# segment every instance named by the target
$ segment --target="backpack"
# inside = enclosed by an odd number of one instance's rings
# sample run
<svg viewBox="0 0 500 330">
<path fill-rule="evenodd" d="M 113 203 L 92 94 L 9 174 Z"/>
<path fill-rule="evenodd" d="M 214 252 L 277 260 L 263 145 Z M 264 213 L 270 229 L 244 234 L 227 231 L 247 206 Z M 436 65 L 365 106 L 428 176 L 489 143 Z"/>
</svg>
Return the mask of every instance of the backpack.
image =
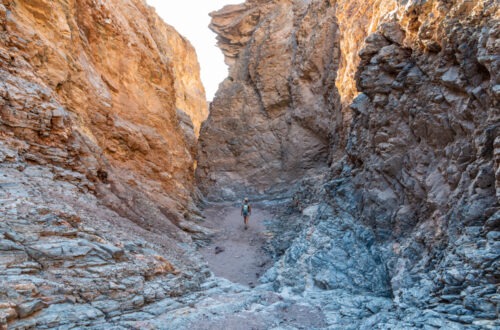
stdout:
<svg viewBox="0 0 500 330">
<path fill-rule="evenodd" d="M 249 206 L 248 204 L 244 204 L 242 208 L 242 210 L 244 214 L 248 214 L 249 212 Z"/>
</svg>

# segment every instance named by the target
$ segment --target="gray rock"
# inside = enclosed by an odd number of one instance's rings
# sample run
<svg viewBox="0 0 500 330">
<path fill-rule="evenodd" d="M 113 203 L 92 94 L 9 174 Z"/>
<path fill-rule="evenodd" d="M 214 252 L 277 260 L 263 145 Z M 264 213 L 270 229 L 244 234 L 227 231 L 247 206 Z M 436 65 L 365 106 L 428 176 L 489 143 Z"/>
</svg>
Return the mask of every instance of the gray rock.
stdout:
<svg viewBox="0 0 500 330">
<path fill-rule="evenodd" d="M 25 318 L 38 311 L 43 309 L 47 307 L 47 304 L 42 301 L 39 299 L 35 299 L 35 300 L 27 302 L 21 304 L 16 306 L 16 310 L 19 317 L 20 318 Z"/>
<path fill-rule="evenodd" d="M 405 32 L 401 27 L 398 22 L 388 22 L 380 25 L 379 29 L 384 36 L 385 37 L 392 42 L 398 44 L 398 45 L 402 45 L 405 37 Z"/>
<path fill-rule="evenodd" d="M 442 77 L 441 79 L 443 82 L 445 86 L 452 88 L 463 88 L 464 84 L 461 77 L 461 71 L 459 67 L 455 66 L 454 66 L 450 68 L 446 72 Z"/>
</svg>

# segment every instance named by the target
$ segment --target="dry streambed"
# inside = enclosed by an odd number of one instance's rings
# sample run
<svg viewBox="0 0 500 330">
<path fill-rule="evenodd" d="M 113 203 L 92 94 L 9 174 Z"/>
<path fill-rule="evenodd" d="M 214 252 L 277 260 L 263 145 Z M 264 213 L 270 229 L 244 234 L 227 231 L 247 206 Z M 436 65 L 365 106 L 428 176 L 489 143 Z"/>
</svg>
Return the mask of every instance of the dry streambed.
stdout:
<svg viewBox="0 0 500 330">
<path fill-rule="evenodd" d="M 266 237 L 268 234 L 264 225 L 264 221 L 273 217 L 268 211 L 254 207 L 249 223 L 249 228 L 245 230 L 239 207 L 232 205 L 227 204 L 223 205 L 215 205 L 206 209 L 204 213 L 207 219 L 206 226 L 217 232 L 210 244 L 199 250 L 215 275 L 226 278 L 234 282 L 252 287 L 258 284 L 258 279 L 271 264 L 271 257 L 265 253 L 262 248 L 266 241 Z"/>
</svg>

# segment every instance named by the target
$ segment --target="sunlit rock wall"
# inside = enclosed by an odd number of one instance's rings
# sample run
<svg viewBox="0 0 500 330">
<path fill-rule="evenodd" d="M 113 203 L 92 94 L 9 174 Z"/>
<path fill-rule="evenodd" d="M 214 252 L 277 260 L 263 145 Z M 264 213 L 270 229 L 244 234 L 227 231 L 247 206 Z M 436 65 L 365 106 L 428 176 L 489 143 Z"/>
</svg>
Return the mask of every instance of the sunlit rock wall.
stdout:
<svg viewBox="0 0 500 330">
<path fill-rule="evenodd" d="M 206 232 L 191 221 L 199 214 L 192 200 L 196 137 L 201 121 L 208 115 L 195 52 L 191 45 L 172 28 L 161 21 L 152 9 L 139 0 L 1 1 L 0 7 L 0 328 L 85 327 L 119 320 L 122 315 L 171 296 L 178 296 L 197 289 L 208 272 L 194 252 L 193 238 L 205 238 Z"/>
<path fill-rule="evenodd" d="M 140 1 L 3 1 L 0 14 L 1 24 L 2 98 L 1 121 L 3 136 L 23 141 L 27 160 L 37 163 L 50 163 L 80 171 L 91 183 L 91 190 L 96 182 L 126 183 L 161 199 L 174 199 L 186 204 L 191 193 L 196 139 L 200 124 L 207 115 L 204 91 L 199 78 L 199 69 L 194 48 L 172 28 L 161 21 L 151 8 Z"/>
</svg>

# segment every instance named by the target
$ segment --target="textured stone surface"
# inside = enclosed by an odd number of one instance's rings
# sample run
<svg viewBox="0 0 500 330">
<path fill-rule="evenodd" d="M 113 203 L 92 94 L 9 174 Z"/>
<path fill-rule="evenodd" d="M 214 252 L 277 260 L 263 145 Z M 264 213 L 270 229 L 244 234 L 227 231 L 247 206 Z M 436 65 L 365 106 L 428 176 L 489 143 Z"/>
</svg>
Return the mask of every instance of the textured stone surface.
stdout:
<svg viewBox="0 0 500 330">
<path fill-rule="evenodd" d="M 196 108 L 197 83 L 184 77 L 195 64 L 170 62 L 167 58 L 189 57 L 189 46 L 163 24 L 139 1 L 2 1 L 0 7 L 0 99 L 1 105 L 0 164 L 0 326 L 12 328 L 169 329 L 309 329 L 313 328 L 372 329 L 498 329 L 500 232 L 500 182 L 498 4 L 493 1 L 325 1 L 251 1 L 214 12 L 212 27 L 220 35 L 219 42 L 231 71 L 212 104 L 212 113 L 201 132 L 198 178 L 202 189 L 211 199 L 232 199 L 246 193 L 267 197 L 275 216 L 267 224 L 269 232 L 266 248 L 275 261 L 254 290 L 212 277 L 196 250 L 192 238 L 202 240 L 209 236 L 191 199 L 197 121 Z"/>
<path fill-rule="evenodd" d="M 233 199 L 244 193 L 254 195 L 287 191 L 290 183 L 306 174 L 310 175 L 326 169 L 329 147 L 329 132 L 335 129 L 334 107 L 338 102 L 338 95 L 335 91 L 335 73 L 338 66 L 339 53 L 334 44 L 339 37 L 333 9 L 327 2 L 288 2 L 250 1 L 242 5 L 230 6 L 212 14 L 211 28 L 219 34 L 219 44 L 230 66 L 229 76 L 221 85 L 211 105 L 209 118 L 204 124 L 200 138 L 200 151 L 197 174 L 200 187 L 209 198 Z"/>
<path fill-rule="evenodd" d="M 283 195 L 293 195 L 293 199 L 281 209 L 282 221 L 270 225 L 275 236 L 267 248 L 281 257 L 262 279 L 276 291 L 293 295 L 340 290 L 346 295 L 363 294 L 392 300 L 391 313 L 377 313 L 352 327 L 418 328 L 423 327 L 466 328 L 498 328 L 498 211 L 498 150 L 500 113 L 498 94 L 498 65 L 499 5 L 490 1 L 318 1 L 247 1 L 244 5 L 227 7 L 213 14 L 212 28 L 219 34 L 219 43 L 231 67 L 230 76 L 221 87 L 212 105 L 212 112 L 202 131 L 198 179 L 210 198 L 230 198 L 244 193 L 263 194 L 273 191 Z M 328 131 L 312 129 L 327 140 L 327 157 L 317 158 L 314 169 L 330 164 L 330 169 L 324 177 L 283 165 L 283 155 L 292 156 L 296 165 L 308 162 L 301 148 L 313 151 L 306 134 L 300 134 L 301 147 L 277 148 L 275 141 L 298 138 L 292 130 L 295 123 L 312 128 L 291 114 L 301 110 L 302 102 L 312 100 L 323 103 L 317 108 L 308 102 L 307 113 L 322 121 Z M 311 62 L 320 70 L 311 80 L 296 79 Z M 328 67 L 317 65 L 317 49 L 333 60 Z M 328 325 L 344 325 L 336 313 L 330 311 Z M 329 21 L 331 38 L 321 39 L 322 24 Z M 286 138 L 263 141 L 266 134 Z M 363 319 L 362 309 L 356 307 L 352 313 Z M 295 83 L 302 86 L 301 93 L 294 94 Z M 245 118 L 252 118 L 252 125 L 244 125 Z M 251 150 L 257 150 L 267 157 L 259 157 Z M 291 128 L 280 131 L 280 125 Z M 309 23 L 315 28 L 304 29 Z M 309 41 L 301 46 L 300 39 Z"/>
<path fill-rule="evenodd" d="M 105 2 L 85 1 L 2 1 L 3 15 L 0 40 L 1 117 L 2 138 L 9 136 L 22 142 L 22 156 L 26 161 L 42 164 L 53 164 L 75 170 L 91 181 L 93 185 L 87 188 L 107 196 L 108 202 L 131 216 L 141 217 L 139 208 L 127 205 L 134 194 L 147 195 L 163 207 L 179 209 L 187 205 L 192 191 L 193 163 L 196 150 L 194 137 L 207 114 L 204 91 L 199 78 L 199 69 L 194 48 L 172 28 L 161 21 L 152 9 L 139 0 L 118 0 Z M 112 184 L 109 189 L 102 185 L 94 187 L 96 183 Z"/>
<path fill-rule="evenodd" d="M 492 326 L 498 312 L 496 297 L 478 294 L 480 289 L 498 283 L 497 263 L 500 252 L 492 227 L 485 226 L 498 212 L 495 179 L 497 168 L 494 152 L 494 140 L 499 134 L 499 103 L 492 90 L 498 79 L 498 72 L 491 69 L 498 64 L 498 46 L 490 41 L 498 35 L 498 5 L 486 2 L 457 2 L 450 4 L 436 2 L 399 8 L 399 28 L 390 30 L 383 25 L 366 41 L 369 51 L 360 51 L 361 61 L 357 76 L 357 84 L 361 94 L 362 111 L 354 109 L 351 133 L 348 138 L 347 153 L 355 174 L 345 175 L 354 181 L 363 207 L 356 213 L 359 220 L 373 229 L 377 241 L 385 248 L 382 256 L 388 267 L 395 301 L 421 308 L 438 305 L 434 309 L 448 314 L 450 320 Z M 402 44 L 397 36 L 402 28 L 405 35 Z M 467 305 L 467 298 L 475 302 Z"/>
<path fill-rule="evenodd" d="M 57 171 L 78 175 L 61 168 L 35 165 L 29 165 L 19 170 L 20 163 L 3 163 L 0 167 L 0 213 L 2 217 L 0 228 L 0 325 L 9 322 L 9 329 L 38 328 L 61 326 L 84 326 L 101 323 L 105 324 L 107 319 L 128 313 L 171 296 L 177 296 L 199 290 L 201 284 L 211 274 L 195 252 L 194 246 L 177 244 L 181 241 L 190 242 L 187 234 L 144 229 L 106 207 L 92 194 L 83 192 L 78 185 L 57 179 Z M 2 152 L 10 152 L 2 145 Z"/>
<path fill-rule="evenodd" d="M 171 27 L 162 22 L 150 7 L 140 0 L 92 1 L 4 1 L 0 2 L 0 329 L 8 322 L 10 328 L 82 327 L 139 309 L 145 304 L 196 290 L 208 272 L 194 251 L 193 239 L 206 239 L 210 232 L 193 221 L 199 220 L 199 212 L 193 202 L 193 176 L 196 139 L 200 124 L 207 114 L 206 103 L 195 52 L 191 45 Z"/>
</svg>

